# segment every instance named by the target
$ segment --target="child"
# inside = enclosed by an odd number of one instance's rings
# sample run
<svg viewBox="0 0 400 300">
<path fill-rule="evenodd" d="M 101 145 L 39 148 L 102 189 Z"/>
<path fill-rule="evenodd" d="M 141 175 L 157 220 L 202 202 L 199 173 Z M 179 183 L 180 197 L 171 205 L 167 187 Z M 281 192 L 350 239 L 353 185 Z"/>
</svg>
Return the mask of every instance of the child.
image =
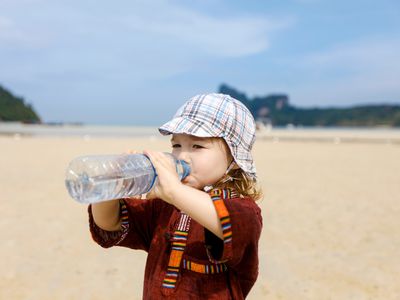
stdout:
<svg viewBox="0 0 400 300">
<path fill-rule="evenodd" d="M 151 159 L 158 175 L 158 181 L 151 193 L 146 196 L 148 200 L 132 199 L 113 200 L 89 206 L 90 230 L 95 241 L 103 247 L 121 246 L 148 251 L 144 282 L 143 299 L 244 299 L 254 284 L 258 274 L 258 243 L 262 226 L 261 212 L 255 201 L 262 196 L 256 185 L 256 169 L 250 152 L 255 139 L 255 122 L 249 110 L 240 102 L 227 95 L 219 94 L 208 94 L 193 97 L 178 110 L 173 119 L 159 128 L 160 133 L 164 135 L 172 135 L 172 153 L 176 158 L 186 161 L 191 168 L 191 174 L 181 182 L 170 159 L 161 152 L 147 151 L 143 152 Z"/>
</svg>

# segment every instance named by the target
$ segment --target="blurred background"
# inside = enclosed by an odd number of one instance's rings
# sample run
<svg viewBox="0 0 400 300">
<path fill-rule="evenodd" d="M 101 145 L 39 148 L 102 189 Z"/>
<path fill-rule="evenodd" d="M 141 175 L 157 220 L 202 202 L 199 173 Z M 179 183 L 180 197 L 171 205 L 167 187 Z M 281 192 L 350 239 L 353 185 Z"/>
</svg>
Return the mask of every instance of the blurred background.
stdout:
<svg viewBox="0 0 400 300">
<path fill-rule="evenodd" d="M 141 125 L 156 126 L 169 118 L 184 101 L 195 94 L 234 90 L 245 95 L 249 101 L 275 94 L 284 100 L 280 107 L 285 109 L 285 104 L 300 109 L 335 107 L 339 108 L 370 104 L 396 104 L 397 108 L 386 108 L 392 119 L 378 122 L 372 113 L 369 122 L 343 122 L 344 125 L 400 124 L 398 108 L 400 101 L 400 16 L 400 3 L 395 0 L 372 1 L 368 0 L 336 1 L 311 0 L 263 1 L 225 1 L 221 0 L 169 1 L 164 0 L 103 2 L 94 1 L 2 0 L 0 4 L 0 85 L 32 106 L 41 122 L 67 122 L 104 125 Z M 301 115 L 299 120 L 290 117 L 279 120 L 277 124 L 291 123 L 307 125 L 343 125 L 338 121 L 326 124 Z M 265 104 L 260 101 L 253 110 L 257 115 Z M 5 107 L 1 106 L 0 120 L 13 119 L 4 115 Z M 353 112 L 353 119 L 366 112 Z M 260 116 L 266 116 L 269 112 L 263 109 Z M 26 121 L 39 119 L 25 117 Z"/>
</svg>

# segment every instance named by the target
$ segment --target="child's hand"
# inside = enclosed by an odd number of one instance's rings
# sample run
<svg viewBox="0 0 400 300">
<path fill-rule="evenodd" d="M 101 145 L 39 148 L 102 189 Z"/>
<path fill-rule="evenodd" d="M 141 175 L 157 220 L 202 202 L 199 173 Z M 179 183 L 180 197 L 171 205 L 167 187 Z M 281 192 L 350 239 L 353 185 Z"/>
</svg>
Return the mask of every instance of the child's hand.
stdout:
<svg viewBox="0 0 400 300">
<path fill-rule="evenodd" d="M 150 193 L 151 196 L 159 198 L 169 203 L 173 200 L 173 194 L 174 190 L 182 184 L 179 179 L 178 175 L 176 171 L 176 167 L 171 159 L 162 152 L 158 152 L 147 150 L 143 153 L 149 157 L 156 171 L 158 176 L 157 181 L 155 186 Z"/>
<path fill-rule="evenodd" d="M 131 149 L 127 150 L 124 152 L 123 151 L 123 155 L 136 154 L 141 154 L 141 153 L 135 150 L 129 150 Z"/>
</svg>

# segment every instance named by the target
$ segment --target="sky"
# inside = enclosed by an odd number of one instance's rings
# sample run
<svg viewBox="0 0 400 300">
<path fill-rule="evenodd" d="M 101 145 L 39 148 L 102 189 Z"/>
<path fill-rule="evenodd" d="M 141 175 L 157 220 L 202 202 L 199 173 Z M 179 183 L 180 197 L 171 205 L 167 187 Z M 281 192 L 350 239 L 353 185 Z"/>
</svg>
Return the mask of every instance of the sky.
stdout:
<svg viewBox="0 0 400 300">
<path fill-rule="evenodd" d="M 225 83 L 252 97 L 280 93 L 288 94 L 291 105 L 299 107 L 345 107 L 362 104 L 400 103 L 400 0 L 267 0 L 263 1 L 207 0 L 121 0 L 113 1 L 91 0 L 0 0 L 0 85 L 31 104 L 44 122 L 80 122 L 99 125 L 160 125 L 169 120 L 184 102 L 196 94 L 216 92 L 221 83 Z"/>
</svg>

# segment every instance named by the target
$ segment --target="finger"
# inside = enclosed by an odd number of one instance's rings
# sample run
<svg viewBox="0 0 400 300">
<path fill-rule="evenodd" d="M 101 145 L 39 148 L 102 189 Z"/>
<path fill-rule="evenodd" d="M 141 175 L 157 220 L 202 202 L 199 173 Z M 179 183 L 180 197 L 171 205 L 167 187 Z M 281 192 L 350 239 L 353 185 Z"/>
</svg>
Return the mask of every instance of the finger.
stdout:
<svg viewBox="0 0 400 300">
<path fill-rule="evenodd" d="M 150 150 L 145 150 L 144 149 L 143 154 L 147 156 L 153 164 L 154 165 L 155 160 L 154 156 L 154 152 Z"/>
<path fill-rule="evenodd" d="M 143 152 L 150 160 L 152 164 L 156 170 L 159 168 L 159 158 L 158 160 L 157 155 L 155 151 L 148 150 L 144 150 Z"/>
<path fill-rule="evenodd" d="M 125 151 L 122 153 L 127 155 L 130 154 L 139 154 L 139 152 L 135 150 L 131 150 L 129 149 Z"/>
<path fill-rule="evenodd" d="M 167 170 L 170 172 L 176 172 L 176 169 L 172 161 L 167 155 L 162 152 L 158 152 L 149 150 L 144 150 L 144 154 L 148 156 L 158 173 L 163 170 Z"/>
<path fill-rule="evenodd" d="M 162 152 L 160 152 L 156 154 L 156 158 L 158 161 L 159 165 L 172 172 L 175 172 L 176 170 L 175 164 L 174 163 L 172 159 L 164 153 Z"/>
<path fill-rule="evenodd" d="M 152 199 L 156 198 L 156 194 L 154 190 L 154 189 L 152 190 L 146 194 L 145 195 L 145 199 L 149 200 Z"/>
<path fill-rule="evenodd" d="M 163 157 L 163 153 L 155 151 L 148 150 L 144 150 L 144 154 L 147 155 L 152 162 L 153 163 L 157 165 L 159 165 L 163 163 L 164 161 Z"/>
</svg>

